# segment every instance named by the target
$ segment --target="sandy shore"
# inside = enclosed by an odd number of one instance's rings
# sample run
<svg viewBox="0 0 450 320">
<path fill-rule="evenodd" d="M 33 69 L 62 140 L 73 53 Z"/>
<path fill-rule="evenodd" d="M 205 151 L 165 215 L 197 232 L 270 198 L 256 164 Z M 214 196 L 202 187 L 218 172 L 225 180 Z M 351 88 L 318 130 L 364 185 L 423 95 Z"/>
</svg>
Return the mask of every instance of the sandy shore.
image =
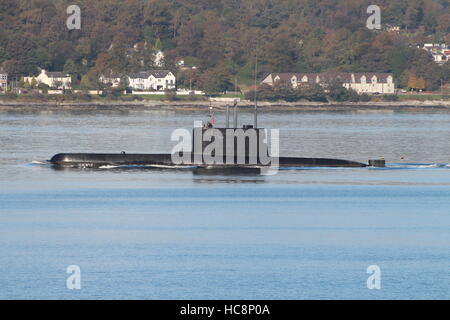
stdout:
<svg viewBox="0 0 450 320">
<path fill-rule="evenodd" d="M 32 102 L 0 101 L 0 111 L 34 112 L 47 111 L 118 111 L 122 112 L 159 110 L 172 111 L 201 111 L 206 110 L 212 105 L 216 111 L 224 111 L 228 102 L 210 102 L 206 101 L 190 102 L 185 101 L 169 102 L 153 101 L 131 102 L 120 102 L 116 101 L 102 102 L 65 102 L 61 103 L 51 102 Z M 258 105 L 261 110 L 270 111 L 379 111 L 450 111 L 450 101 L 402 101 L 400 102 L 382 102 L 334 103 L 300 102 L 291 103 L 285 102 L 260 102 Z M 251 101 L 241 101 L 238 106 L 242 109 L 251 109 L 254 107 Z"/>
</svg>

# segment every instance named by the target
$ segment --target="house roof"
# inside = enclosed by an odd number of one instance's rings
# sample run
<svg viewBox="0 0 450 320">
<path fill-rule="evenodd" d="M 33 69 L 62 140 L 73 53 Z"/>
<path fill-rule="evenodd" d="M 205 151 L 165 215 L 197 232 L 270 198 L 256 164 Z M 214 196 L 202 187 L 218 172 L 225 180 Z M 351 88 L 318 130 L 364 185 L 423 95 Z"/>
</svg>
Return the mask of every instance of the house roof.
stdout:
<svg viewBox="0 0 450 320">
<path fill-rule="evenodd" d="M 136 79 L 140 78 L 143 79 L 147 79 L 152 75 L 156 78 L 164 78 L 171 72 L 168 70 L 148 70 L 146 71 L 142 71 L 138 73 L 132 74 L 131 73 L 130 78 Z"/>
<path fill-rule="evenodd" d="M 62 72 L 46 72 L 46 75 L 51 78 L 65 78 L 70 76 Z"/>
<path fill-rule="evenodd" d="M 275 73 L 271 74 L 273 82 L 278 77 L 282 81 L 290 81 L 295 76 L 300 83 L 302 78 L 306 76 L 309 83 L 315 83 L 318 76 L 320 82 L 329 82 L 335 80 L 340 80 L 346 83 L 361 83 L 361 79 L 364 75 L 367 79 L 366 81 L 376 76 L 378 83 L 386 83 L 389 76 L 393 75 L 389 73 L 376 73 L 372 72 L 362 73 L 355 73 L 333 72 L 326 72 L 322 73 Z"/>
<path fill-rule="evenodd" d="M 101 78 L 108 79 L 120 79 L 122 76 L 118 74 L 110 73 L 112 74 L 105 74 L 107 75 L 103 74 L 99 77 Z"/>
</svg>

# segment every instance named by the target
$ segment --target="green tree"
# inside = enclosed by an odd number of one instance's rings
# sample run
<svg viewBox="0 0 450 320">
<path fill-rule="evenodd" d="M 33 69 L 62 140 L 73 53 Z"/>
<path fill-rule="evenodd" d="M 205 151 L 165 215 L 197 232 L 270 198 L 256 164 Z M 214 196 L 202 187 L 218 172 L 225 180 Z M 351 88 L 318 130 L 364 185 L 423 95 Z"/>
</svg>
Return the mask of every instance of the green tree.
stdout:
<svg viewBox="0 0 450 320">
<path fill-rule="evenodd" d="M 423 10 L 423 0 L 409 0 L 409 4 L 404 17 L 404 23 L 407 27 L 413 29 L 418 27 L 422 21 L 424 13 Z"/>
<path fill-rule="evenodd" d="M 30 87 L 33 89 L 37 87 L 38 83 L 35 77 L 33 75 L 30 85 Z"/>
<path fill-rule="evenodd" d="M 200 86 L 203 91 L 209 95 L 215 95 L 220 94 L 228 90 L 232 90 L 233 86 L 230 73 L 223 67 L 219 67 L 205 72 L 203 76 L 201 77 L 200 82 Z"/>
<path fill-rule="evenodd" d="M 357 102 L 359 101 L 359 97 L 358 93 L 354 90 L 352 89 L 348 89 L 343 86 L 343 82 L 337 79 L 329 82 L 326 87 L 327 93 L 329 100 L 339 102 L 349 101 L 350 102 Z"/>
<path fill-rule="evenodd" d="M 86 90 L 88 89 L 92 89 L 94 87 L 91 82 L 88 75 L 86 74 L 87 75 L 83 75 L 81 79 L 80 86 L 81 88 Z"/>
<path fill-rule="evenodd" d="M 70 75 L 71 76 L 72 84 L 76 84 L 78 83 L 81 76 L 81 72 L 82 72 L 80 69 L 72 59 L 68 59 L 65 64 L 63 70 L 65 73 Z"/>
<path fill-rule="evenodd" d="M 160 51 L 164 50 L 163 49 L 163 46 L 160 38 L 157 38 L 155 42 L 155 46 L 154 44 L 155 50 Z"/>
<path fill-rule="evenodd" d="M 45 94 L 47 94 L 49 89 L 49 86 L 43 83 L 39 83 L 38 85 L 38 89 L 39 89 Z"/>
<path fill-rule="evenodd" d="M 54 81 L 53 84 L 52 88 L 57 89 L 61 88 L 63 85 L 64 84 L 60 81 Z"/>
<path fill-rule="evenodd" d="M 427 88 L 438 89 L 437 72 L 432 61 L 425 61 L 416 45 L 426 42 L 450 42 L 450 8 L 448 0 L 416 0 L 394 1 L 381 0 L 377 4 L 382 8 L 383 24 L 388 23 L 409 29 L 394 33 L 368 30 L 364 26 L 368 1 L 306 0 L 226 0 L 172 1 L 148 0 L 106 1 L 78 0 L 77 4 L 83 8 L 83 26 L 81 30 L 68 32 L 64 25 L 67 15 L 64 9 L 65 0 L 54 1 L 50 0 L 0 0 L 0 62 L 12 78 L 34 74 L 38 67 L 53 71 L 72 69 L 72 61 L 77 67 L 75 73 L 79 79 L 94 67 L 101 72 L 128 73 L 143 68 L 152 68 L 151 64 L 143 52 L 133 53 L 133 45 L 148 43 L 148 51 L 160 48 L 159 42 L 163 46 L 169 67 L 176 57 L 195 57 L 202 73 L 217 68 L 222 64 L 228 64 L 230 76 L 245 72 L 245 66 L 254 65 L 255 51 L 259 48 L 259 74 L 282 71 L 295 72 L 343 71 L 354 72 L 393 72 L 397 81 L 406 72 L 413 72 L 425 80 Z M 251 77 L 239 74 L 238 79 L 248 83 Z"/>
<path fill-rule="evenodd" d="M 72 59 L 68 59 L 65 64 L 63 68 L 63 71 L 68 74 L 73 75 L 75 75 L 79 73 L 79 71 L 78 67 Z"/>
</svg>

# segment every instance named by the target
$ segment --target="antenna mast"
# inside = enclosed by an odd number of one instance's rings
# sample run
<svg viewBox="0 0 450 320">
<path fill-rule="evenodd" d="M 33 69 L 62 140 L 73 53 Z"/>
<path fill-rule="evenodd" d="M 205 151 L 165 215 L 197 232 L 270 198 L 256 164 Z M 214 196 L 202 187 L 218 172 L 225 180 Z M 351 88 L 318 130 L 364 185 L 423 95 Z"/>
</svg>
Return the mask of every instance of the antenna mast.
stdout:
<svg viewBox="0 0 450 320">
<path fill-rule="evenodd" d="M 258 55 L 258 48 L 257 48 L 255 56 L 255 74 L 254 93 L 254 128 L 256 129 L 258 126 L 257 120 L 258 116 L 257 97 L 257 79 Z"/>
</svg>

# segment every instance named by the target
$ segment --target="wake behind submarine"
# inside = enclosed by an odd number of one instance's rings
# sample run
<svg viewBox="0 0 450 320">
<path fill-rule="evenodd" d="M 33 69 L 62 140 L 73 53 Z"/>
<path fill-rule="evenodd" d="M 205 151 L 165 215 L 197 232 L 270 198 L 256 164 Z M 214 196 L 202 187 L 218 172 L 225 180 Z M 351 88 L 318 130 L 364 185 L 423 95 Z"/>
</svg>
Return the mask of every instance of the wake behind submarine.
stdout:
<svg viewBox="0 0 450 320">
<path fill-rule="evenodd" d="M 233 111 L 234 123 L 230 127 L 230 106 L 227 106 L 226 115 L 226 128 L 214 128 L 214 121 L 209 121 L 199 127 L 193 128 L 192 147 L 191 152 L 180 151 L 176 154 L 166 153 L 145 154 L 109 153 L 59 153 L 47 161 L 56 168 L 93 168 L 131 166 L 175 168 L 179 168 L 181 164 L 173 159 L 184 159 L 182 166 L 211 170 L 218 173 L 236 172 L 252 169 L 263 168 L 270 165 L 263 158 L 267 159 L 269 152 L 268 140 L 266 136 L 267 130 L 257 127 L 257 119 L 258 113 L 256 103 L 254 114 L 254 125 L 245 125 L 238 129 L 238 118 L 237 101 L 235 101 Z M 281 168 L 286 167 L 296 168 L 300 167 L 385 167 L 385 160 L 369 160 L 369 164 L 346 160 L 327 158 L 317 158 L 277 156 L 277 166 Z M 209 137 L 205 139 L 209 129 L 213 129 L 223 137 L 221 142 L 223 146 L 222 152 L 213 151 L 212 155 L 221 161 L 210 162 L 206 160 L 205 153 L 216 138 Z M 244 148 L 238 148 L 240 134 L 243 138 Z M 257 157 L 251 157 L 256 149 Z"/>
</svg>

